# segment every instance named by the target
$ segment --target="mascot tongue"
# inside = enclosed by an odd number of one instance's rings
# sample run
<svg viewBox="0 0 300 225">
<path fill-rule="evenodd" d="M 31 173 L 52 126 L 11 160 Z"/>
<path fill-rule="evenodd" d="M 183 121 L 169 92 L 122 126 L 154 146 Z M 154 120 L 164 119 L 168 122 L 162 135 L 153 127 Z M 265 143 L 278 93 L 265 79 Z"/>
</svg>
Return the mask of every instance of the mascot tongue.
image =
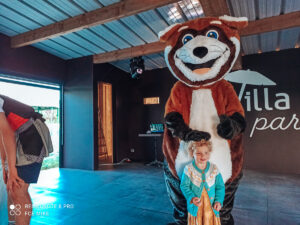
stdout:
<svg viewBox="0 0 300 225">
<path fill-rule="evenodd" d="M 201 68 L 193 70 L 193 73 L 196 73 L 201 75 L 206 73 L 211 69 L 209 68 Z"/>
<path fill-rule="evenodd" d="M 211 67 L 213 67 L 213 66 L 215 62 L 218 58 L 217 59 L 213 59 L 201 64 L 184 63 L 186 67 L 187 67 L 194 73 L 201 75 L 206 73 L 210 71 Z"/>
</svg>

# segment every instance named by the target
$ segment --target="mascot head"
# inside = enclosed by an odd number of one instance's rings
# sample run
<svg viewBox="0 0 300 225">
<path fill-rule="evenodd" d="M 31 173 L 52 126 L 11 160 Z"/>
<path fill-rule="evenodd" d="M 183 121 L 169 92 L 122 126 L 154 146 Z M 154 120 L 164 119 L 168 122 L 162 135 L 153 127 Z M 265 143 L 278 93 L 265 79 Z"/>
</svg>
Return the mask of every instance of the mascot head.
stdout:
<svg viewBox="0 0 300 225">
<path fill-rule="evenodd" d="M 159 33 L 160 41 L 168 43 L 165 49 L 165 59 L 168 66 L 173 75 L 179 80 L 189 86 L 194 87 L 199 87 L 205 85 L 210 85 L 223 78 L 226 73 L 230 71 L 238 56 L 240 49 L 240 38 L 237 30 L 247 26 L 248 22 L 247 18 L 243 17 L 238 18 L 227 16 L 223 16 L 218 18 L 209 17 L 192 20 L 182 24 L 175 24 L 167 28 Z"/>
</svg>

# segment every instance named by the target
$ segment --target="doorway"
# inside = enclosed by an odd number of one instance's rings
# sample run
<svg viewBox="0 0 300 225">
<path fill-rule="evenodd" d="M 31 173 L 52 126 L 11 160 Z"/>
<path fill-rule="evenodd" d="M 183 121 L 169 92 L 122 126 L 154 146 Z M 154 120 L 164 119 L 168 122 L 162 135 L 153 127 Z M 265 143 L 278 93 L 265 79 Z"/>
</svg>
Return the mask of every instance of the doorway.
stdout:
<svg viewBox="0 0 300 225">
<path fill-rule="evenodd" d="M 0 94 L 5 95 L 16 100 L 33 107 L 35 111 L 43 115 L 46 124 L 49 129 L 53 146 L 53 152 L 47 157 L 43 161 L 42 170 L 46 170 L 59 167 L 60 158 L 61 134 L 62 127 L 61 119 L 62 121 L 61 114 L 62 109 L 61 102 L 62 86 L 56 84 L 52 84 L 36 81 L 29 80 L 7 76 L 0 74 Z"/>
<path fill-rule="evenodd" d="M 109 163 L 113 163 L 113 130 L 112 107 L 112 85 L 108 83 L 100 82 L 98 84 L 98 155 L 99 165 Z"/>
</svg>

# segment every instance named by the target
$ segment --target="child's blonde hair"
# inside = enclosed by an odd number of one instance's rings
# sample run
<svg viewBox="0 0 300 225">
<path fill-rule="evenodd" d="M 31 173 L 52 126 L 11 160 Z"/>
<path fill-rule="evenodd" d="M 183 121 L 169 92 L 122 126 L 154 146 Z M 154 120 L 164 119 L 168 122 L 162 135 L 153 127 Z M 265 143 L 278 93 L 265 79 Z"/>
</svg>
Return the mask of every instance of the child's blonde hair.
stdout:
<svg viewBox="0 0 300 225">
<path fill-rule="evenodd" d="M 212 150 L 212 145 L 211 141 L 203 139 L 199 141 L 191 141 L 189 144 L 188 148 L 189 152 L 191 155 L 192 156 L 194 152 L 197 148 L 198 147 L 206 146 L 208 149 L 210 153 Z"/>
</svg>

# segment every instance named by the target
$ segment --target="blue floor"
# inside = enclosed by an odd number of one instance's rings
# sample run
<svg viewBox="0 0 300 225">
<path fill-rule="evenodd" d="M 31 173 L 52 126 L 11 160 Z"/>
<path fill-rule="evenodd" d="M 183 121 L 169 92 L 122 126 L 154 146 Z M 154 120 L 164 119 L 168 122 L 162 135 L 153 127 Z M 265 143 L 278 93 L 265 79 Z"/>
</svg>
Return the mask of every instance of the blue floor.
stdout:
<svg viewBox="0 0 300 225">
<path fill-rule="evenodd" d="M 141 164 L 124 164 L 116 167 L 94 172 L 70 169 L 52 169 L 41 173 L 38 184 L 31 186 L 30 191 L 34 204 L 34 214 L 31 225 L 43 224 L 52 225 L 137 225 L 163 225 L 172 220 L 172 208 L 165 187 L 162 170 L 157 168 L 145 166 Z M 268 174 L 264 174 L 247 170 L 238 190 L 235 203 L 234 214 L 236 225 L 293 225 L 300 224 L 300 176 L 288 176 Z"/>
</svg>

